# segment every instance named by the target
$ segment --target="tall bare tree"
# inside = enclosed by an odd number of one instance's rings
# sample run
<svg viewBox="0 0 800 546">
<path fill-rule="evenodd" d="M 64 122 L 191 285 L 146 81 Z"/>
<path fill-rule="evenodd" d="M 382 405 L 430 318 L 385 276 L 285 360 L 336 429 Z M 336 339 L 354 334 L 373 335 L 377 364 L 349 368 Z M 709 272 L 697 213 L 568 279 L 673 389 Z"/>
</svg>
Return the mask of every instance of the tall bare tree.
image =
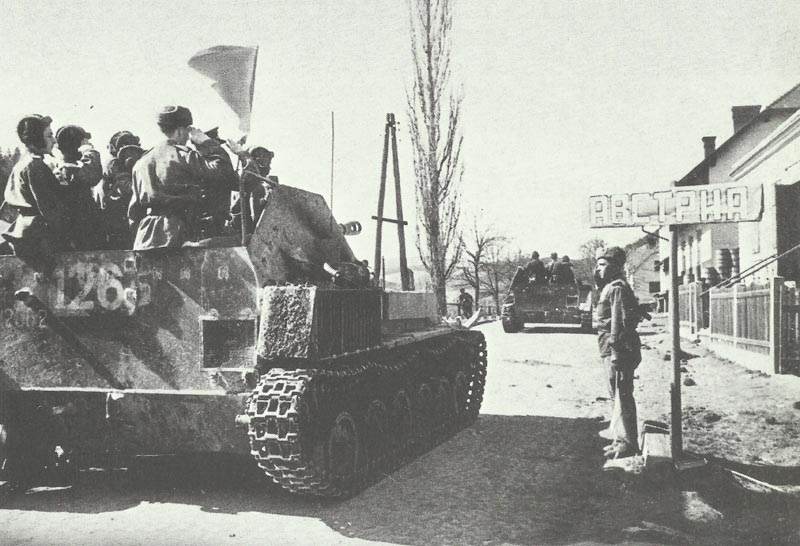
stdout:
<svg viewBox="0 0 800 546">
<path fill-rule="evenodd" d="M 439 314 L 446 315 L 446 282 L 452 275 L 461 257 L 462 244 L 459 226 L 460 212 L 460 184 L 463 173 L 460 155 L 463 138 L 460 125 L 460 117 L 462 97 L 450 88 L 450 69 L 452 13 L 450 0 L 409 0 L 411 46 L 414 68 L 413 84 L 406 94 L 411 140 L 414 152 L 415 194 L 418 214 L 417 245 L 422 263 L 429 273 L 436 297 Z"/>
<path fill-rule="evenodd" d="M 501 313 L 500 303 L 501 299 L 510 284 L 514 273 L 517 267 L 516 263 L 510 258 L 501 258 L 501 250 L 499 246 L 493 246 L 488 249 L 485 260 L 481 267 L 484 273 L 483 280 L 483 285 L 494 300 L 496 315 Z"/>
<path fill-rule="evenodd" d="M 505 239 L 501 236 L 496 234 L 491 226 L 479 226 L 476 219 L 468 236 L 464 237 L 463 252 L 463 259 L 460 267 L 462 279 L 473 289 L 475 302 L 479 303 L 481 287 L 486 286 L 486 280 L 483 275 L 488 253 Z"/>
</svg>

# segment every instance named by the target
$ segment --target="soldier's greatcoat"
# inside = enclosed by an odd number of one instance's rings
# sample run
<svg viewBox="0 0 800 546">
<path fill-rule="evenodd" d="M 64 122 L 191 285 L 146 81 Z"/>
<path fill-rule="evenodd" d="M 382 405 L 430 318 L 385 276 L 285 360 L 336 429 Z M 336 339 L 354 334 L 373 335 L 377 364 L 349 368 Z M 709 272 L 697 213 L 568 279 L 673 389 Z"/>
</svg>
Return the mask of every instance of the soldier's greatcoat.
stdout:
<svg viewBox="0 0 800 546">
<path fill-rule="evenodd" d="M 136 163 L 133 170 L 133 193 L 129 209 L 129 218 L 141 217 L 136 232 L 133 248 L 137 250 L 164 247 L 176 247 L 197 236 L 196 225 L 200 213 L 203 188 L 224 186 L 235 187 L 236 177 L 229 156 L 216 141 L 210 140 L 198 145 L 196 151 L 186 146 L 177 144 L 167 140 L 145 153 Z"/>
</svg>

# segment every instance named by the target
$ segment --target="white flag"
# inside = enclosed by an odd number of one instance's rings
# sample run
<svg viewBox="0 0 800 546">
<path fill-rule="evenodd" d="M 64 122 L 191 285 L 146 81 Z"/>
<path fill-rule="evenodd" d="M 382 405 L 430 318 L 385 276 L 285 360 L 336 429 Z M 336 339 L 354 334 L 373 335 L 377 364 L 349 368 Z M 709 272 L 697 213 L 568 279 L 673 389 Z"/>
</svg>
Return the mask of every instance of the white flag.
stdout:
<svg viewBox="0 0 800 546">
<path fill-rule="evenodd" d="M 189 59 L 188 63 L 190 67 L 213 80 L 212 86 L 239 118 L 239 129 L 245 133 L 249 133 L 252 108 L 258 47 L 218 45 L 198 52 Z"/>
</svg>

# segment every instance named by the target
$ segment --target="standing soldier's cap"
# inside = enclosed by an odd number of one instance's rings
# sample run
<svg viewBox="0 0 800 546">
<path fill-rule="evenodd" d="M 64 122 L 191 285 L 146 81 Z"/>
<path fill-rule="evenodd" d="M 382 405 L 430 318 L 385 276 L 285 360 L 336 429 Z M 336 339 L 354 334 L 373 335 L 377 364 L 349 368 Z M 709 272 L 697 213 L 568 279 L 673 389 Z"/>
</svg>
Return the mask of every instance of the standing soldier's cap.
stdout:
<svg viewBox="0 0 800 546">
<path fill-rule="evenodd" d="M 187 127 L 193 124 L 193 120 L 191 112 L 187 107 L 171 105 L 169 106 L 165 106 L 158 114 L 158 126 L 177 127 Z"/>
<path fill-rule="evenodd" d="M 34 114 L 24 117 L 18 122 L 17 129 L 18 136 L 23 144 L 41 148 L 45 146 L 43 134 L 46 127 L 52 123 L 52 119 L 48 116 L 44 116 L 37 114 Z"/>
<path fill-rule="evenodd" d="M 219 127 L 215 127 L 211 129 L 204 132 L 209 138 L 221 144 L 222 143 L 224 142 L 224 139 L 220 138 L 219 133 Z"/>
<path fill-rule="evenodd" d="M 625 263 L 626 259 L 626 255 L 625 251 L 621 248 L 617 246 L 613 246 L 604 250 L 602 255 L 598 259 L 602 258 L 617 265 L 621 267 Z"/>
</svg>

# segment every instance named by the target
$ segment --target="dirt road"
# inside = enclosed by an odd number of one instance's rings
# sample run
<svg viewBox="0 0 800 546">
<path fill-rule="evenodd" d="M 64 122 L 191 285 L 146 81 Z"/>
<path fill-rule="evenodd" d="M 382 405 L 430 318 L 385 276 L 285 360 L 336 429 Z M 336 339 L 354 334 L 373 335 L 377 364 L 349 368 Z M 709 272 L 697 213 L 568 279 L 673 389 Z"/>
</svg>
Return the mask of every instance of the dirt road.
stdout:
<svg viewBox="0 0 800 546">
<path fill-rule="evenodd" d="M 69 489 L 40 489 L 0 500 L 0 545 L 125 545 L 143 544 L 339 545 L 392 544 L 427 545 L 729 544 L 734 545 L 800 544 L 799 502 L 784 494 L 749 492 L 735 485 L 716 464 L 661 481 L 601 471 L 603 442 L 597 435 L 609 410 L 593 336 L 555 327 L 508 335 L 496 323 L 481 326 L 487 337 L 490 355 L 487 390 L 481 418 L 467 430 L 348 501 L 322 501 L 290 496 L 249 474 L 249 466 L 236 466 L 223 478 L 220 461 L 200 460 L 189 469 L 167 464 L 153 469 L 142 482 L 95 473 L 83 473 L 81 486 Z M 792 399 L 800 400 L 800 378 L 768 378 L 712 358 L 696 348 L 686 349 L 699 356 L 686 366 L 696 385 L 685 388 L 687 451 L 714 457 L 738 469 L 800 483 L 800 442 L 797 438 L 800 411 L 792 408 Z M 669 346 L 661 319 L 642 333 L 647 345 L 636 388 L 640 419 L 663 419 L 669 412 L 669 362 L 663 359 L 663 348 Z"/>
</svg>

